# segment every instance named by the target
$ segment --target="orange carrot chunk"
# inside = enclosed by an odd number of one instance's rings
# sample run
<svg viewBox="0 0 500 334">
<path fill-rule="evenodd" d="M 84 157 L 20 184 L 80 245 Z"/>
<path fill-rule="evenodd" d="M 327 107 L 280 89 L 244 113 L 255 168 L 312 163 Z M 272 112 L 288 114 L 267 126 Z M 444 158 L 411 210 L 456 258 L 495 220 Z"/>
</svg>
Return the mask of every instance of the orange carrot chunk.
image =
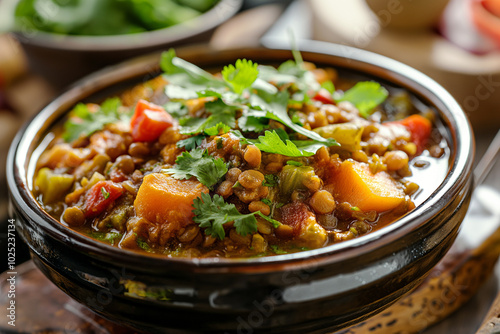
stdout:
<svg viewBox="0 0 500 334">
<path fill-rule="evenodd" d="M 346 160 L 337 168 L 333 170 L 328 180 L 329 183 L 334 185 L 334 196 L 337 202 L 349 202 L 353 207 L 357 207 L 363 211 L 373 211 L 382 212 L 390 210 L 401 204 L 404 200 L 405 196 L 404 192 L 390 176 L 385 172 L 380 172 L 373 174 L 370 170 L 368 164 L 358 162 L 351 160 Z"/>
<path fill-rule="evenodd" d="M 141 185 L 134 203 L 136 213 L 139 217 L 143 217 L 152 222 L 172 225 L 172 231 L 184 226 L 191 221 L 193 216 L 192 209 L 193 200 L 201 195 L 201 193 L 208 193 L 208 188 L 196 180 L 177 180 L 168 175 L 160 173 L 153 173 L 145 176 Z"/>
</svg>

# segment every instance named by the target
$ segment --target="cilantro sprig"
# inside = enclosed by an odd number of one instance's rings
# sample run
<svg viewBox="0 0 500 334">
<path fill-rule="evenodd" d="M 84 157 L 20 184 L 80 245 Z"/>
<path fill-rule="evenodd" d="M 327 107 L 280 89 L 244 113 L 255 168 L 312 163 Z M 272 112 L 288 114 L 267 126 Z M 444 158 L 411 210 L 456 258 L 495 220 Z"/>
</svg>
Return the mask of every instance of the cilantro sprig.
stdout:
<svg viewBox="0 0 500 334">
<path fill-rule="evenodd" d="M 205 228 L 205 233 L 219 239 L 224 239 L 225 235 L 224 224 L 234 221 L 234 226 L 238 234 L 245 236 L 257 231 L 257 223 L 256 214 L 272 223 L 276 227 L 280 225 L 279 222 L 263 214 L 259 211 L 247 214 L 241 214 L 237 209 L 234 204 L 226 203 L 222 197 L 216 194 L 212 197 L 208 194 L 202 192 L 201 197 L 194 199 L 193 204 L 193 209 L 194 216 L 193 221 L 198 224 L 201 228 Z"/>
<path fill-rule="evenodd" d="M 205 108 L 206 112 L 212 114 L 206 118 L 182 118 L 180 121 L 180 133 L 185 134 L 190 134 L 205 133 L 208 135 L 214 135 L 219 134 L 219 129 L 222 129 L 224 133 L 228 131 L 236 126 L 236 122 L 235 118 L 236 114 L 236 107 L 225 104 L 222 100 L 218 100 L 205 103 Z"/>
<path fill-rule="evenodd" d="M 259 72 L 257 68 L 258 64 L 254 63 L 250 60 L 242 59 L 238 59 L 233 67 L 233 64 L 224 67 L 221 73 L 224 79 L 232 88 L 235 93 L 240 94 L 246 89 L 250 87 L 258 77 Z"/>
<path fill-rule="evenodd" d="M 71 142 L 77 139 L 81 136 L 88 136 L 97 131 L 102 129 L 105 125 L 121 121 L 127 122 L 131 116 L 130 111 L 122 106 L 121 101 L 118 97 L 106 99 L 96 110 L 91 109 L 88 105 L 81 103 L 75 106 L 64 126 L 64 131 L 61 137 L 67 142 Z"/>
<path fill-rule="evenodd" d="M 282 140 L 276 131 L 266 131 L 264 136 L 259 136 L 259 142 L 255 144 L 260 150 L 265 152 L 279 154 L 284 155 L 290 157 L 306 157 L 314 155 L 316 151 L 312 152 L 308 151 L 299 149 L 293 142 L 288 139 Z"/>
<path fill-rule="evenodd" d="M 359 111 L 361 116 L 366 118 L 370 115 L 374 108 L 380 104 L 385 101 L 388 96 L 388 91 L 383 87 L 379 83 L 371 81 L 366 81 L 364 82 L 359 82 L 354 86 L 348 90 L 341 96 L 335 99 L 337 102 L 346 101 L 351 102 Z"/>
<path fill-rule="evenodd" d="M 227 173 L 228 169 L 227 165 L 222 158 L 218 158 L 216 159 L 208 154 L 207 150 L 195 149 L 189 152 L 185 152 L 176 159 L 176 166 L 163 170 L 177 179 L 188 179 L 195 176 L 199 181 L 210 189 L 213 189 L 213 186 L 218 183 L 223 176 Z"/>
</svg>

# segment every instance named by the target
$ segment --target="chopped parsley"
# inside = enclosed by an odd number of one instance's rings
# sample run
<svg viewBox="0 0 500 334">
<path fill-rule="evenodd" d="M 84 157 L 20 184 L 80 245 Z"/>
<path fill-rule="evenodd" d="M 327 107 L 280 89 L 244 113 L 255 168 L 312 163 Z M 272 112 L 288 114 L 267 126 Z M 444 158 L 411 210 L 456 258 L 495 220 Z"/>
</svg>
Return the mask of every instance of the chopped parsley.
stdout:
<svg viewBox="0 0 500 334">
<path fill-rule="evenodd" d="M 287 254 L 288 254 L 288 252 L 282 249 L 277 245 L 270 245 L 271 250 L 276 254 L 278 255 Z"/>
<path fill-rule="evenodd" d="M 105 188 L 106 187 L 101 187 L 101 192 L 105 200 L 109 198 L 110 194 Z"/>
<path fill-rule="evenodd" d="M 277 186 L 279 181 L 279 177 L 277 175 L 273 174 L 267 174 L 265 175 L 264 176 L 264 180 L 262 185 L 264 186 L 271 187 Z"/>
<path fill-rule="evenodd" d="M 165 170 L 166 173 L 170 174 L 177 179 L 188 179 L 195 176 L 199 181 L 210 189 L 213 189 L 213 186 L 218 183 L 221 178 L 227 173 L 228 169 L 227 165 L 222 158 L 218 158 L 216 159 L 208 154 L 207 150 L 195 149 L 189 152 L 185 152 L 176 159 L 176 165 L 173 167 Z"/>
<path fill-rule="evenodd" d="M 95 239 L 106 242 L 112 245 L 113 245 L 122 238 L 123 234 L 116 232 L 100 232 L 94 231 L 89 233 L 89 236 Z"/>
</svg>

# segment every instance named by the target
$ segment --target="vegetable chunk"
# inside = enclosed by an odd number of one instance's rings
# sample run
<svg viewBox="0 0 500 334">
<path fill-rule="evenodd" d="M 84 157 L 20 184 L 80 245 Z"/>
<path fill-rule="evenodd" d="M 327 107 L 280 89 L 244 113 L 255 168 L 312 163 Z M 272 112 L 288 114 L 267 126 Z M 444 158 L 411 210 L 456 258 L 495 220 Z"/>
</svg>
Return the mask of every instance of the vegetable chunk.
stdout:
<svg viewBox="0 0 500 334">
<path fill-rule="evenodd" d="M 160 173 L 153 173 L 145 176 L 141 185 L 134 203 L 135 212 L 139 217 L 143 217 L 152 222 L 174 224 L 180 227 L 185 225 L 193 219 L 192 207 L 194 199 L 201 196 L 202 193 L 208 193 L 208 188 L 199 182 L 191 179 L 185 180 L 178 180 L 168 175 Z"/>
<path fill-rule="evenodd" d="M 334 196 L 338 202 L 347 202 L 356 207 L 364 211 L 369 211 L 373 210 L 379 212 L 390 210 L 403 203 L 405 196 L 404 191 L 391 178 L 386 172 L 380 172 L 372 174 L 367 164 L 358 162 L 351 160 L 345 160 L 330 176 L 328 182 L 334 185 Z"/>
</svg>

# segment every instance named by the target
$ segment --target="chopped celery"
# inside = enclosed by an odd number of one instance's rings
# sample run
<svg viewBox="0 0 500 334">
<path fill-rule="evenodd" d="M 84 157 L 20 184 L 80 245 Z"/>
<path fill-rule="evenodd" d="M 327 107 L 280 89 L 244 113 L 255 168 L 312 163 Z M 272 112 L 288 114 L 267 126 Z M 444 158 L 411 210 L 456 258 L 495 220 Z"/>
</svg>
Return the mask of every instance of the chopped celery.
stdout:
<svg viewBox="0 0 500 334">
<path fill-rule="evenodd" d="M 306 190 L 307 188 L 305 185 L 310 179 L 316 176 L 313 167 L 307 166 L 303 166 L 285 165 L 279 175 L 280 194 L 283 199 L 287 199 L 290 197 L 294 190 Z"/>
<path fill-rule="evenodd" d="M 54 173 L 51 169 L 45 167 L 40 169 L 37 176 L 35 180 L 35 187 L 42 195 L 44 203 L 50 203 L 54 202 L 63 197 L 66 192 L 72 187 L 74 180 L 74 176 L 66 174 L 58 174 Z"/>
</svg>

